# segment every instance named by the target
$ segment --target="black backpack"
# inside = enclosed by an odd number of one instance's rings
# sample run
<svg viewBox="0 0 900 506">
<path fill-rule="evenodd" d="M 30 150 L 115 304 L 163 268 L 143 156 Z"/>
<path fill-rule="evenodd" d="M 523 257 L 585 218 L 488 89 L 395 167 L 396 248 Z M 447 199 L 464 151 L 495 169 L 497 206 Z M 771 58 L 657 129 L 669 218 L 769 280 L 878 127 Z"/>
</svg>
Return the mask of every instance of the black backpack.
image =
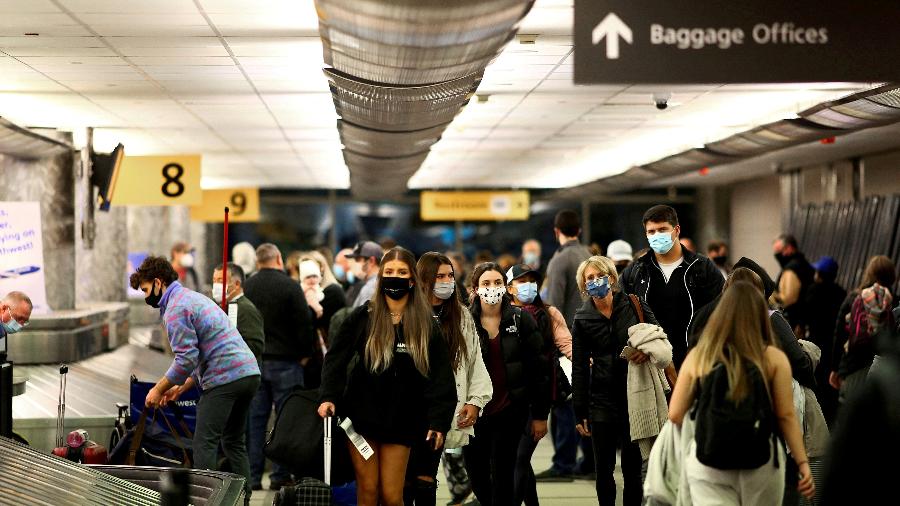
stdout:
<svg viewBox="0 0 900 506">
<path fill-rule="evenodd" d="M 703 379 L 691 415 L 695 423 L 696 457 L 704 465 L 724 470 L 756 469 L 767 463 L 777 445 L 776 419 L 762 374 L 753 364 L 746 362 L 745 367 L 752 379 L 748 395 L 738 404 L 728 398 L 729 386 L 726 368 L 720 363 Z M 779 467 L 777 451 L 774 458 L 775 468 Z"/>
</svg>

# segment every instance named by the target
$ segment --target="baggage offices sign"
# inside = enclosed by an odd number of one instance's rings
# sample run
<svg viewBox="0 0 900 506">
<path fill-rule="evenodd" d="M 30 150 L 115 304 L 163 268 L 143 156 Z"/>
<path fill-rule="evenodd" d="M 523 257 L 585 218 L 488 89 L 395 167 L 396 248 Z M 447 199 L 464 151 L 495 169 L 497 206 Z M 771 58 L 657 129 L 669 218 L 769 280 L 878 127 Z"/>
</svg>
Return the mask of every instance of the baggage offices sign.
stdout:
<svg viewBox="0 0 900 506">
<path fill-rule="evenodd" d="M 199 205 L 202 199 L 200 186 L 201 170 L 201 155 L 170 155 L 168 156 L 125 156 L 122 165 L 116 187 L 112 205 Z"/>
<path fill-rule="evenodd" d="M 445 192 L 423 191 L 420 195 L 420 213 L 422 221 L 501 221 L 528 220 L 530 213 L 530 199 L 528 191 L 449 191 Z"/>
<path fill-rule="evenodd" d="M 575 53 L 574 79 L 576 83 L 759 83 L 778 82 L 872 82 L 900 80 L 900 66 L 892 55 L 900 44 L 900 8 L 896 1 L 870 0 L 851 2 L 832 0 L 760 0 L 752 2 L 735 2 L 731 0 L 576 0 L 574 17 Z"/>
<path fill-rule="evenodd" d="M 0 202 L 0 297 L 11 291 L 20 291 L 26 293 L 33 302 L 33 313 L 40 314 L 50 311 L 46 301 L 46 292 L 44 270 L 40 202 Z"/>
<path fill-rule="evenodd" d="M 259 190 L 255 188 L 244 188 L 242 189 L 207 190 L 202 191 L 202 204 L 190 207 L 190 219 L 196 221 L 217 223 L 224 221 L 224 208 L 229 206 L 229 222 L 258 222 L 260 218 L 259 197 Z"/>
</svg>

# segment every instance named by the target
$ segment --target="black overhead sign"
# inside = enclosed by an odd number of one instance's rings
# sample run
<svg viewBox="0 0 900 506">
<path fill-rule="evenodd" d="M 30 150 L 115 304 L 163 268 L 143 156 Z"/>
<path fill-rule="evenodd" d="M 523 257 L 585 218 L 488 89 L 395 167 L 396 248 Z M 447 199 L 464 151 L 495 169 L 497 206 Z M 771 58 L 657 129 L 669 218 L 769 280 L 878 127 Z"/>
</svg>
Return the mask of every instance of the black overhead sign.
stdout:
<svg viewBox="0 0 900 506">
<path fill-rule="evenodd" d="M 575 83 L 743 83 L 766 82 L 868 82 L 900 80 L 900 2 L 892 0 L 575 0 L 574 22 L 575 44 Z"/>
</svg>

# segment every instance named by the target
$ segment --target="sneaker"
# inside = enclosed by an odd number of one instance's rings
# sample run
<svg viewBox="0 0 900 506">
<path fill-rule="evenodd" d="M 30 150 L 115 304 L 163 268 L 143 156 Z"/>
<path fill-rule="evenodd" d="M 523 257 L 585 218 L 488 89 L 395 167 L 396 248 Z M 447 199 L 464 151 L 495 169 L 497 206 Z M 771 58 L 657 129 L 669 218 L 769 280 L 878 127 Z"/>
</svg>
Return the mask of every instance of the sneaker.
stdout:
<svg viewBox="0 0 900 506">
<path fill-rule="evenodd" d="M 270 483 L 269 489 L 275 491 L 279 490 L 283 487 L 295 486 L 297 484 L 293 480 L 289 479 L 285 480 L 271 480 Z"/>
<path fill-rule="evenodd" d="M 564 474 L 552 468 L 546 470 L 535 475 L 535 482 L 572 482 L 574 479 L 571 474 Z"/>
</svg>

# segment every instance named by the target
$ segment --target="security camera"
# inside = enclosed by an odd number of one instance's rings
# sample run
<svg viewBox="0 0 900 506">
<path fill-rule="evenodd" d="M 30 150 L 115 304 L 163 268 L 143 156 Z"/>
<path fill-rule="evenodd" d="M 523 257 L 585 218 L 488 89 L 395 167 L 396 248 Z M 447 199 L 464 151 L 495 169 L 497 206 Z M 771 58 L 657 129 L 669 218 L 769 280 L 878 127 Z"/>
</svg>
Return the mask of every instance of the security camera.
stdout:
<svg viewBox="0 0 900 506">
<path fill-rule="evenodd" d="M 668 103 L 672 96 L 673 95 L 667 92 L 665 93 L 653 93 L 653 100 L 657 109 L 660 110 L 664 110 L 668 108 Z"/>
</svg>

